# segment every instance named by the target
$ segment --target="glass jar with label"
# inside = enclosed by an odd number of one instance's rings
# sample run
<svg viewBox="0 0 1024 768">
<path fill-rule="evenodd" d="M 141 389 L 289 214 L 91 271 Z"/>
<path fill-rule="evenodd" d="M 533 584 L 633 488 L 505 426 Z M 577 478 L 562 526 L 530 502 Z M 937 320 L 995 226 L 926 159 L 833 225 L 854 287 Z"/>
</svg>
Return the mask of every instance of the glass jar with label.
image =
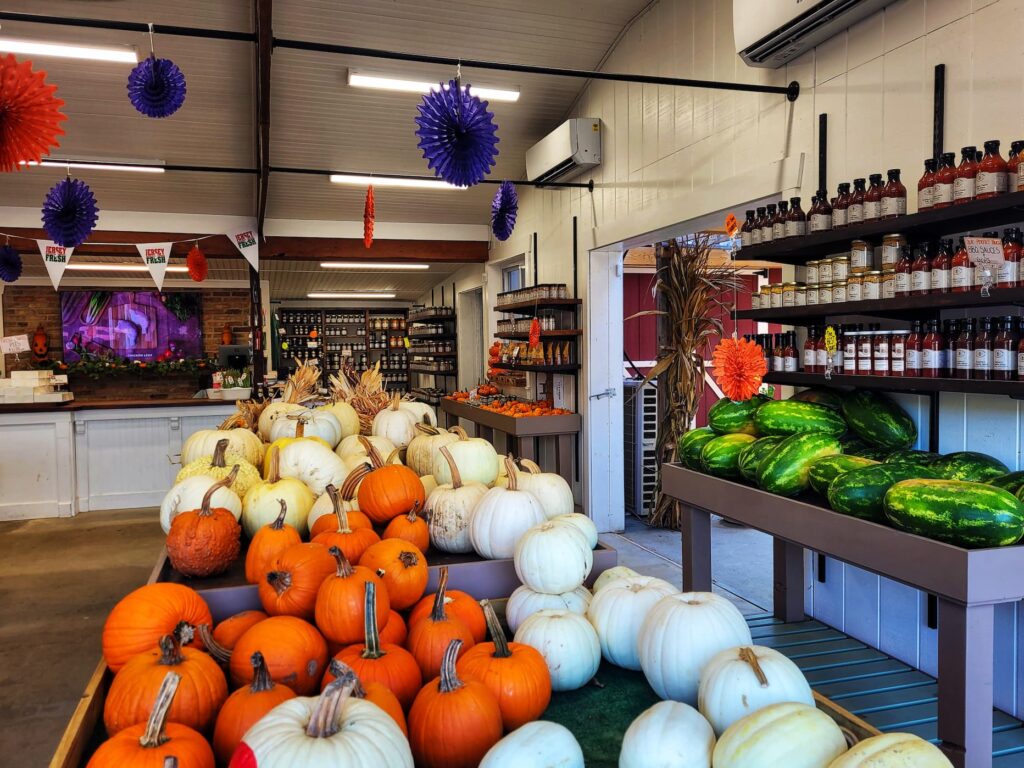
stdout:
<svg viewBox="0 0 1024 768">
<path fill-rule="evenodd" d="M 767 309 L 771 307 L 771 289 L 772 287 L 769 283 L 760 287 L 760 309 Z"/>
<path fill-rule="evenodd" d="M 851 242 L 850 257 L 850 269 L 851 273 L 861 273 L 869 271 L 873 266 L 873 249 L 871 245 L 863 240 L 855 240 Z"/>
<path fill-rule="evenodd" d="M 781 283 L 771 285 L 771 291 L 770 308 L 781 308 L 783 305 L 783 287 Z"/>
<path fill-rule="evenodd" d="M 1015 331 L 1014 317 L 1006 316 L 999 319 L 995 336 L 993 342 L 993 352 L 992 375 L 993 379 L 1006 381 L 1013 380 L 1016 366 L 1016 352 L 1018 341 Z"/>
<path fill-rule="evenodd" d="M 893 233 L 884 236 L 882 242 L 882 262 L 881 266 L 883 270 L 895 267 L 900 258 L 902 251 L 908 244 L 907 238 L 901 234 Z"/>
<path fill-rule="evenodd" d="M 864 202 L 864 222 L 878 220 L 881 216 L 881 204 L 883 188 L 882 178 L 882 174 L 871 174 L 869 178 L 871 183 L 865 193 Z"/>
<path fill-rule="evenodd" d="M 913 261 L 909 248 L 903 248 L 900 257 L 895 266 L 895 281 L 894 286 L 896 297 L 909 296 L 911 292 L 911 283 L 913 268 Z"/>
<path fill-rule="evenodd" d="M 819 282 L 820 277 L 819 272 L 819 268 L 820 260 L 811 260 L 806 263 L 805 281 L 810 284 Z"/>
<path fill-rule="evenodd" d="M 1000 140 L 986 140 L 984 144 L 984 156 L 978 166 L 978 172 L 976 180 L 976 199 L 984 199 L 1007 193 L 1007 164 L 1000 154 Z"/>
<path fill-rule="evenodd" d="M 1004 230 L 1003 241 L 1003 250 L 1004 262 L 997 267 L 997 287 L 1004 288 L 1011 288 L 1019 286 L 1020 276 L 1020 264 L 1022 255 L 1021 232 L 1019 228 L 1011 228 Z"/>
<path fill-rule="evenodd" d="M 847 301 L 847 281 L 832 282 L 832 303 L 842 303 Z"/>
<path fill-rule="evenodd" d="M 873 356 L 872 371 L 873 375 L 882 376 L 888 376 L 890 372 L 890 331 L 882 330 L 874 331 L 873 340 Z"/>
<path fill-rule="evenodd" d="M 807 306 L 807 286 L 804 284 L 797 284 L 795 296 L 795 306 Z"/>
<path fill-rule="evenodd" d="M 806 234 L 807 221 L 807 217 L 801 206 L 801 197 L 790 197 L 790 209 L 785 221 L 785 234 L 787 238 L 791 237 L 802 236 Z"/>
<path fill-rule="evenodd" d="M 976 195 L 976 182 L 978 170 L 978 164 L 976 160 L 976 147 L 972 145 L 963 147 L 961 151 L 961 160 L 956 170 L 956 177 L 954 183 L 954 204 L 962 204 L 972 201 Z"/>
<path fill-rule="evenodd" d="M 818 288 L 818 304 L 820 305 L 832 303 L 833 291 L 833 284 L 830 282 L 826 283 L 819 283 Z"/>
<path fill-rule="evenodd" d="M 860 335 L 863 331 L 855 330 L 845 330 L 843 334 L 843 370 L 846 375 L 853 375 L 857 373 L 857 355 Z"/>
<path fill-rule="evenodd" d="M 951 240 L 945 239 L 940 242 L 939 248 L 930 259 L 931 293 L 949 293 L 951 288 L 951 275 L 953 252 Z"/>
<path fill-rule="evenodd" d="M 935 158 L 927 158 L 924 162 L 924 172 L 918 182 L 918 212 L 923 212 L 931 209 L 934 204 L 934 190 L 937 162 Z"/>
<path fill-rule="evenodd" d="M 863 331 L 858 334 L 857 355 L 857 375 L 871 375 L 873 368 L 874 342 L 875 331 Z"/>
<path fill-rule="evenodd" d="M 756 310 L 760 309 L 760 293 L 756 292 L 751 294 L 751 309 Z"/>
<path fill-rule="evenodd" d="M 894 330 L 890 332 L 890 375 L 896 377 L 903 377 L 905 374 L 905 366 L 906 344 L 907 332 L 903 330 Z"/>
<path fill-rule="evenodd" d="M 896 297 L 896 271 L 895 268 L 881 271 L 881 299 L 891 299 Z"/>
<path fill-rule="evenodd" d="M 805 300 L 807 306 L 813 306 L 819 304 L 819 293 L 817 284 L 808 284 L 806 288 L 806 296 Z"/>
<path fill-rule="evenodd" d="M 831 260 L 831 275 L 833 282 L 847 280 L 850 273 L 850 256 L 846 255 L 835 256 Z"/>
<path fill-rule="evenodd" d="M 782 307 L 790 307 L 795 305 L 795 296 L 797 284 L 793 282 L 782 283 Z"/>
<path fill-rule="evenodd" d="M 818 265 L 818 280 L 819 284 L 826 283 L 831 283 L 833 279 L 832 266 L 832 261 L 828 258 L 819 260 Z"/>
<path fill-rule="evenodd" d="M 949 152 L 941 154 L 939 165 L 936 171 L 933 194 L 933 208 L 939 209 L 953 206 L 955 181 L 957 172 L 955 162 L 955 153 Z"/>
<path fill-rule="evenodd" d="M 862 292 L 863 284 L 863 276 L 860 274 L 850 274 L 847 280 L 847 301 L 861 301 L 863 298 Z"/>
<path fill-rule="evenodd" d="M 882 280 L 882 272 L 879 270 L 874 270 L 864 273 L 861 277 L 862 281 L 861 296 L 861 300 L 877 300 L 881 298 Z"/>
<path fill-rule="evenodd" d="M 889 219 L 906 214 L 907 191 L 900 178 L 901 169 L 888 169 L 887 174 L 888 180 L 883 189 L 881 203 L 881 219 Z"/>
<path fill-rule="evenodd" d="M 847 221 L 850 226 L 864 222 L 864 201 L 866 189 L 864 178 L 856 178 L 853 183 L 853 190 L 850 195 L 850 202 L 847 209 Z"/>
</svg>

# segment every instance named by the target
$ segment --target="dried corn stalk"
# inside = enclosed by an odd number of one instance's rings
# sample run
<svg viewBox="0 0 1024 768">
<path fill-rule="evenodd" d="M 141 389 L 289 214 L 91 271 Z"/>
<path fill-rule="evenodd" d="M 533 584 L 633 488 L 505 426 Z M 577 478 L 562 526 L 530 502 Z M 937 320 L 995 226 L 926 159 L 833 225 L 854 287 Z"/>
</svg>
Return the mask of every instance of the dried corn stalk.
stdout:
<svg viewBox="0 0 1024 768">
<path fill-rule="evenodd" d="M 319 367 L 314 364 L 307 362 L 299 365 L 295 372 L 289 376 L 283 390 L 282 402 L 302 404 L 317 397 L 318 385 L 321 373 Z"/>
<path fill-rule="evenodd" d="M 254 433 L 258 431 L 258 424 L 260 416 L 270 401 L 240 400 L 236 402 L 237 411 L 227 418 L 218 428 L 222 430 L 237 428 L 243 428 L 248 429 Z"/>
<path fill-rule="evenodd" d="M 373 367 L 365 371 L 360 375 L 348 367 L 343 369 L 340 376 L 330 375 L 331 393 L 333 402 L 347 402 L 359 415 L 362 435 L 371 435 L 373 418 L 390 404 L 391 397 L 384 387 L 383 377 L 380 373 L 380 365 L 378 361 Z"/>
</svg>

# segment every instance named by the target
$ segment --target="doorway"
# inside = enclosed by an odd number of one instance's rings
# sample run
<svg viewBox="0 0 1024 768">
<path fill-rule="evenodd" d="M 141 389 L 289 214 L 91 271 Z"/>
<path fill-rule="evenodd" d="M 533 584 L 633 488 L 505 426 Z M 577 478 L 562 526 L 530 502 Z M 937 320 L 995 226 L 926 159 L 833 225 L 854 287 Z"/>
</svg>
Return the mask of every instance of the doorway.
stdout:
<svg viewBox="0 0 1024 768">
<path fill-rule="evenodd" d="M 483 320 L 483 287 L 477 287 L 472 289 L 458 293 L 456 300 L 456 315 L 458 319 L 458 359 L 460 363 L 458 374 L 459 390 L 470 390 L 483 380 L 484 372 L 484 362 L 487 356 L 484 346 Z"/>
</svg>

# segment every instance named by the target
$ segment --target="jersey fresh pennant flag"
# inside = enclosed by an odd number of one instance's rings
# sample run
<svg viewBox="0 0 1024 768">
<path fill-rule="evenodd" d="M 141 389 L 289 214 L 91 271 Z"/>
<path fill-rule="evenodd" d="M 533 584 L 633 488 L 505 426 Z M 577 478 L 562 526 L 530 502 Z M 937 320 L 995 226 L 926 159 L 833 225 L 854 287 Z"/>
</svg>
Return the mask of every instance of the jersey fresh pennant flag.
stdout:
<svg viewBox="0 0 1024 768">
<path fill-rule="evenodd" d="M 259 249 L 256 224 L 254 220 L 251 225 L 226 232 L 227 236 L 243 256 L 255 270 L 259 271 Z"/>
<path fill-rule="evenodd" d="M 62 276 L 75 248 L 61 246 L 50 240 L 37 240 L 37 245 L 42 257 L 48 273 L 55 290 L 59 289 Z"/>
<path fill-rule="evenodd" d="M 173 243 L 148 243 L 136 244 L 139 253 L 150 272 L 159 291 L 162 291 L 163 282 Z"/>
</svg>

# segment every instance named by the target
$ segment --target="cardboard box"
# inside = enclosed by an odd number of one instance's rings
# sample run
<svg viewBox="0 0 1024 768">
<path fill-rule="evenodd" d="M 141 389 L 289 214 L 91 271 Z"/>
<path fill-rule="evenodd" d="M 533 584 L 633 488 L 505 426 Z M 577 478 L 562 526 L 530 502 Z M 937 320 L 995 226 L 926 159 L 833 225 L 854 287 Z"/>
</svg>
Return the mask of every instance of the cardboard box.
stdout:
<svg viewBox="0 0 1024 768">
<path fill-rule="evenodd" d="M 71 401 L 75 398 L 72 392 L 62 392 L 54 391 L 56 392 L 42 393 L 36 393 L 34 396 L 34 402 L 39 403 L 59 403 Z"/>
<path fill-rule="evenodd" d="M 51 383 L 54 376 L 52 371 L 43 371 L 31 370 L 23 371 L 21 370 L 11 371 L 11 379 L 15 386 L 33 386 Z"/>
</svg>

